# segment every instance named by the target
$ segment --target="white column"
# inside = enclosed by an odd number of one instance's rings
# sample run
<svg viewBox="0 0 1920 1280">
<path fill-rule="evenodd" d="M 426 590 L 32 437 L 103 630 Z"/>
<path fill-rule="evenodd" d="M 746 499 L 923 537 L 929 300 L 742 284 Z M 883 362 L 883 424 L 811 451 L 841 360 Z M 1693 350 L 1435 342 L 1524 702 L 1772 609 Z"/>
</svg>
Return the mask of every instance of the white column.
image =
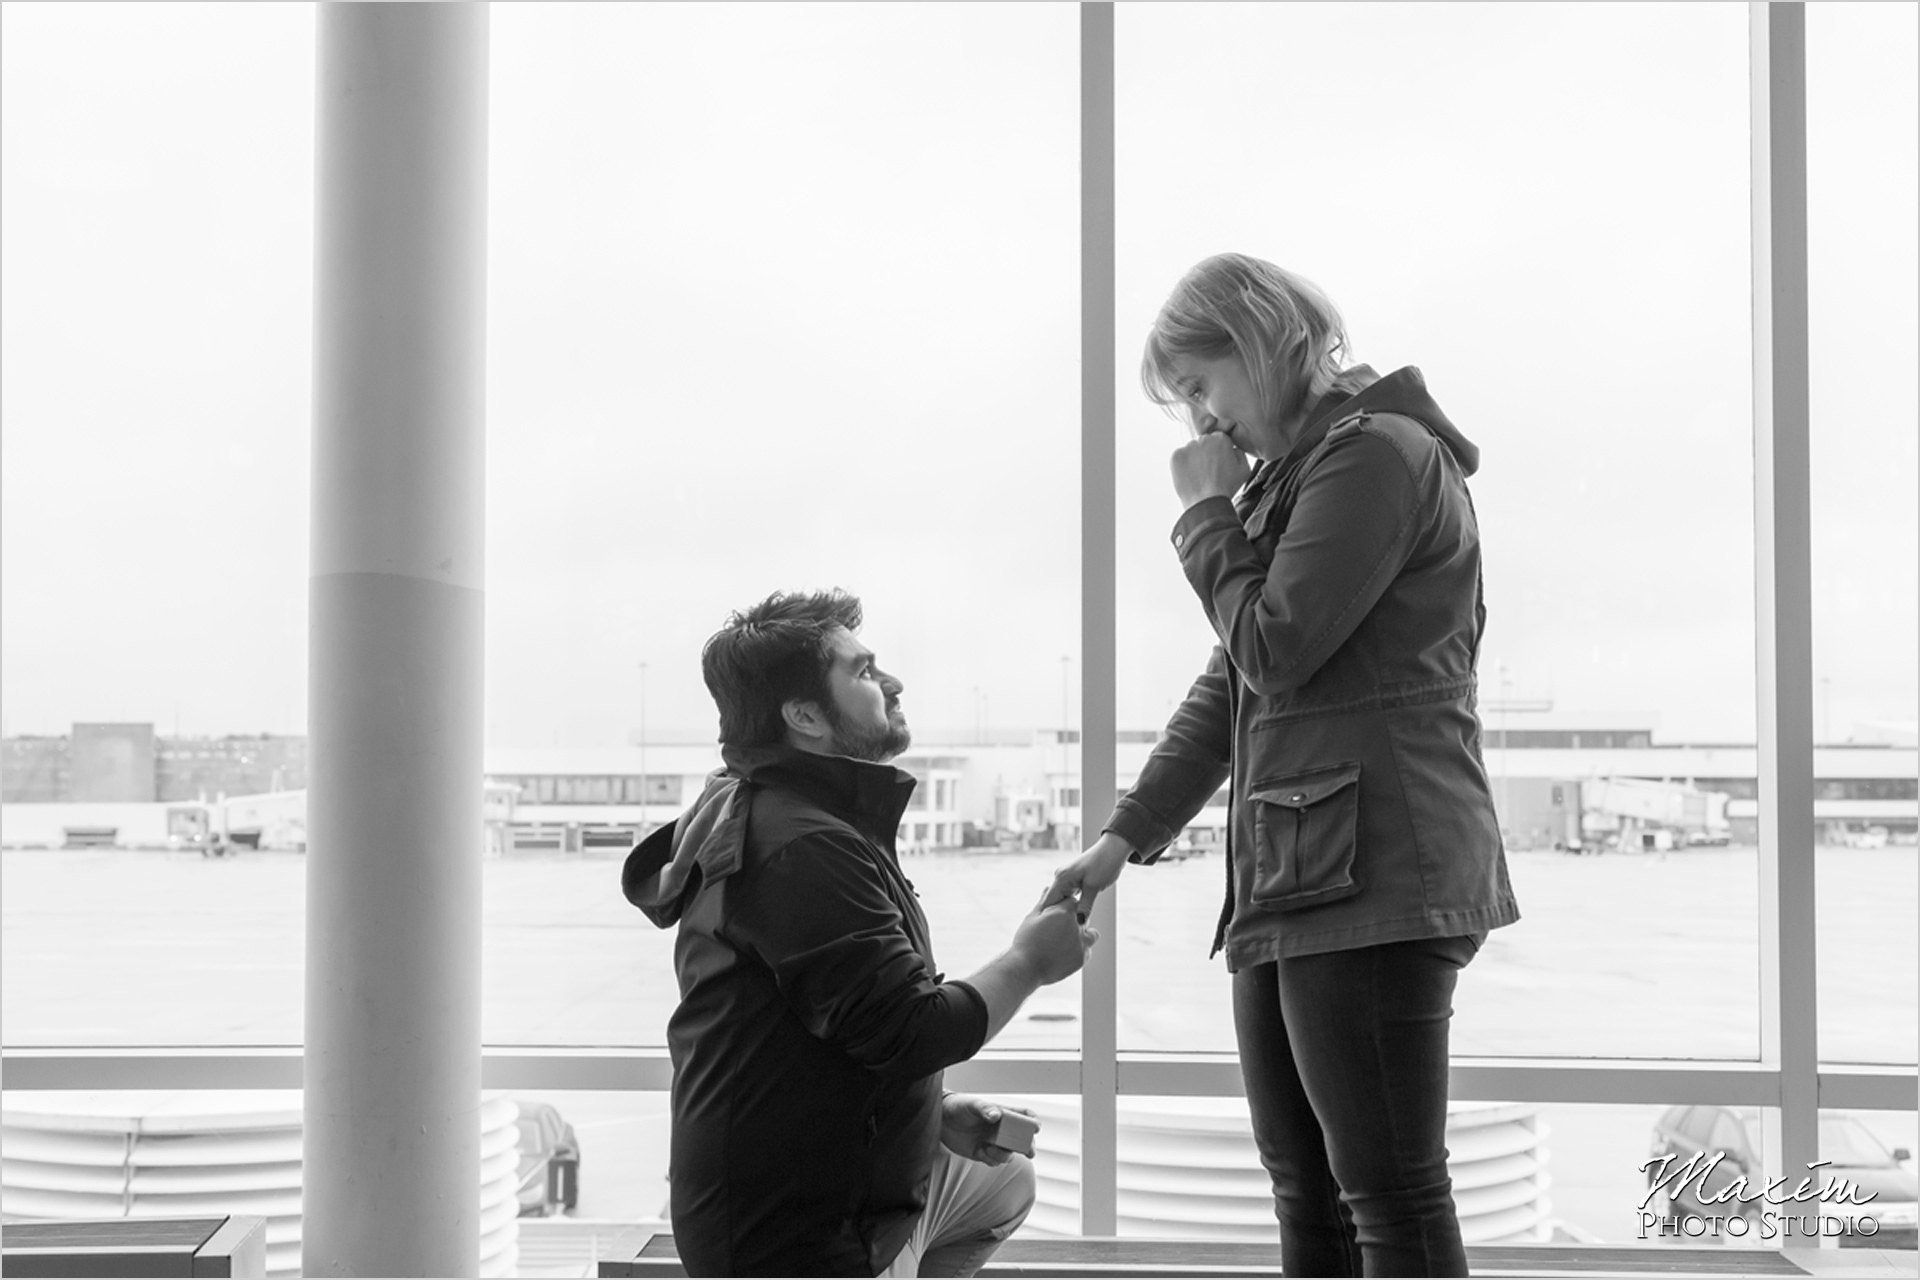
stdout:
<svg viewBox="0 0 1920 1280">
<path fill-rule="evenodd" d="M 488 10 L 484 4 L 325 4 L 318 7 L 316 260 L 311 574 L 310 759 L 304 1094 L 303 1270 L 306 1275 L 474 1276 L 479 1264 L 480 906 L 482 839 L 482 664 L 485 166 Z"/>
<path fill-rule="evenodd" d="M 1082 759 L 1079 836 L 1082 846 L 1094 839 L 1116 799 L 1116 370 L 1115 359 L 1116 297 L 1114 63 L 1114 5 L 1108 0 L 1080 4 L 1081 99 L 1082 597 Z M 1096 901 L 1093 923 L 1103 937 L 1082 972 L 1082 1235 L 1111 1236 L 1117 1229 L 1117 965 L 1116 886 Z"/>
<path fill-rule="evenodd" d="M 1758 754 L 1761 1062 L 1778 1070 L 1780 1111 L 1763 1113 L 1765 1171 L 1796 1189 L 1816 1155 L 1818 1092 L 1810 513 L 1804 5 L 1750 3 L 1753 305 L 1757 735 Z"/>
</svg>

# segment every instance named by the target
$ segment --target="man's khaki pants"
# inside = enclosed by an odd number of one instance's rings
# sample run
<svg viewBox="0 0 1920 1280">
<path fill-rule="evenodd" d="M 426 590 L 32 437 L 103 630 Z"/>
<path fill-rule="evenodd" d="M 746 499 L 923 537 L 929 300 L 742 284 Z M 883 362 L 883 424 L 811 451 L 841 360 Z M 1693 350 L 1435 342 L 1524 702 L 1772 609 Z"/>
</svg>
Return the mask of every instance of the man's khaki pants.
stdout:
<svg viewBox="0 0 1920 1280">
<path fill-rule="evenodd" d="M 943 1147 L 930 1176 L 927 1206 L 906 1245 L 881 1275 L 885 1277 L 944 1277 L 971 1276 L 1024 1221 L 1035 1199 L 1035 1182 L 1031 1161 L 1016 1153 L 1005 1165 L 992 1166 L 957 1156 Z"/>
</svg>

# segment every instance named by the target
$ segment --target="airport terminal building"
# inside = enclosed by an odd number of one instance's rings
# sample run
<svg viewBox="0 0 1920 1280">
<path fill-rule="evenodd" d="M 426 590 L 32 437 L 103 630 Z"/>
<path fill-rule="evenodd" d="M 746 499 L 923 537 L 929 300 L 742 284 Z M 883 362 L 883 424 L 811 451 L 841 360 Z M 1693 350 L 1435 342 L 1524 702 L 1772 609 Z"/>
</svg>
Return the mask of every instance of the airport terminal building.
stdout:
<svg viewBox="0 0 1920 1280">
<path fill-rule="evenodd" d="M 148 724 L 75 724 L 68 735 L 5 739 L 0 843 L 17 847 L 182 845 L 216 832 L 243 846 L 304 847 L 305 739 L 298 736 L 166 738 Z M 1758 752 L 1752 744 L 1666 744 L 1647 725 L 1596 715 L 1501 712 L 1483 734 L 1483 753 L 1509 847 L 1590 852 L 1758 843 Z M 654 826 L 675 820 L 722 761 L 716 744 L 638 743 L 615 747 L 488 748 L 484 756 L 486 847 L 492 854 L 623 851 Z M 1076 846 L 1082 826 L 1079 732 L 1045 728 L 991 742 L 920 741 L 895 763 L 919 782 L 896 836 L 903 854 L 982 848 Z M 1815 817 L 1818 842 L 1831 846 L 1914 845 L 1920 838 L 1920 758 L 1912 725 L 1859 726 L 1850 742 L 1815 746 Z M 1228 804 L 1223 790 L 1185 831 L 1176 853 L 1203 852 L 1224 839 Z M 1116 779 L 1122 793 L 1137 775 L 1158 737 L 1146 729 L 1118 734 Z"/>
</svg>

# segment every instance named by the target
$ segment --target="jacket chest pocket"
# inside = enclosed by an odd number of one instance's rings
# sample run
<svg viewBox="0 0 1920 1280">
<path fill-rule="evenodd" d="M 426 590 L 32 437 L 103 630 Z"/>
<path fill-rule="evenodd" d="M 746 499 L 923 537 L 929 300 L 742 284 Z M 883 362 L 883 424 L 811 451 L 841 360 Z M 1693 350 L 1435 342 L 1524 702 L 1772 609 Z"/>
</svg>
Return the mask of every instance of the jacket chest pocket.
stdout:
<svg viewBox="0 0 1920 1280">
<path fill-rule="evenodd" d="M 1357 835 L 1359 763 L 1332 766 L 1261 782 L 1248 792 L 1254 808 L 1255 860 L 1249 892 L 1254 905 L 1281 910 L 1300 909 L 1357 894 L 1360 887 L 1353 877 Z"/>
</svg>

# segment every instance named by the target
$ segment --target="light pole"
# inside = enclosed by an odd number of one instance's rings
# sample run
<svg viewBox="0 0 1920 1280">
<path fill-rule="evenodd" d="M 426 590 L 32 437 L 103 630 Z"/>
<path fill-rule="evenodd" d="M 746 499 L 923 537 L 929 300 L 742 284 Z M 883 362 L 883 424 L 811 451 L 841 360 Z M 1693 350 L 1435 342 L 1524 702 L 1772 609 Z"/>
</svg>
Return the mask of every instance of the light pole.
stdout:
<svg viewBox="0 0 1920 1280">
<path fill-rule="evenodd" d="M 1069 690 L 1070 686 L 1070 655 L 1063 654 L 1061 658 L 1062 668 L 1062 708 L 1060 738 L 1062 749 L 1062 825 L 1065 825 L 1067 806 L 1065 802 L 1068 795 L 1074 793 L 1071 784 L 1074 780 L 1071 767 L 1071 754 L 1069 734 L 1070 710 Z M 1077 825 L 1073 839 L 1078 840 Z"/>
<path fill-rule="evenodd" d="M 1510 697 L 1511 681 L 1507 664 L 1503 661 L 1497 664 L 1500 697 L 1481 703 L 1479 709 L 1482 714 L 1489 712 L 1497 713 L 1497 723 L 1499 735 L 1497 763 L 1498 786 L 1495 798 L 1498 823 L 1504 842 L 1511 829 L 1511 816 L 1508 810 L 1510 795 L 1508 776 L 1510 772 L 1510 737 L 1509 712 L 1551 712 L 1554 706 L 1552 699 L 1532 699 L 1516 700 Z"/>
<path fill-rule="evenodd" d="M 1067 742 L 1066 734 L 1069 722 L 1069 673 L 1070 656 L 1063 654 L 1061 658 L 1062 668 L 1062 704 L 1061 727 L 1061 741 L 1063 745 Z"/>
<path fill-rule="evenodd" d="M 637 664 L 640 678 L 639 695 L 639 753 L 641 818 L 640 833 L 643 838 L 649 831 L 648 810 L 649 791 L 646 752 L 647 744 L 646 675 L 648 663 L 643 660 Z"/>
</svg>

